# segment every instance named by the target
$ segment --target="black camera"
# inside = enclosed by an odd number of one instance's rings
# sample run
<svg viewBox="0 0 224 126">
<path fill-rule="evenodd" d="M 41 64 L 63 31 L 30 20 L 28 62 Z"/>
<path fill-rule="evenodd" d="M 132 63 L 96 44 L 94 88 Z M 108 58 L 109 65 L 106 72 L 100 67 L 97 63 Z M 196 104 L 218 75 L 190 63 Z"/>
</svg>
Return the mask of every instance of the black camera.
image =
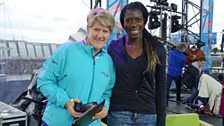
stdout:
<svg viewBox="0 0 224 126">
<path fill-rule="evenodd" d="M 83 113 L 92 107 L 98 104 L 96 103 L 98 102 L 92 102 L 85 104 L 80 103 L 82 102 L 79 103 L 75 102 L 73 107 L 76 112 L 80 112 Z"/>
</svg>

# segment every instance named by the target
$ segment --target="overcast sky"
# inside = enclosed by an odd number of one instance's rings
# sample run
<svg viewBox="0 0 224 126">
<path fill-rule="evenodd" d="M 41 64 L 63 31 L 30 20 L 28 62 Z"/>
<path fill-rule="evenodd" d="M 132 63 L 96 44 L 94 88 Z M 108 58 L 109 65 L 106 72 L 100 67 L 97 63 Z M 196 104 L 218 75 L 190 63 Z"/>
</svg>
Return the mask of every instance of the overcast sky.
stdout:
<svg viewBox="0 0 224 126">
<path fill-rule="evenodd" d="M 52 42 L 61 43 L 65 42 L 68 38 L 70 34 L 76 33 L 80 27 L 86 26 L 86 17 L 90 9 L 90 0 L 0 0 L 0 39 L 15 39 L 28 41 L 33 42 Z M 220 0 L 217 4 L 215 0 L 214 10 L 214 14 L 213 31 L 216 32 L 221 32 L 224 28 L 224 14 L 223 5 L 224 4 L 220 3 L 224 1 Z M 175 3 L 179 5 L 178 11 L 181 11 L 181 0 L 168 0 L 169 3 Z M 102 0 L 102 7 L 106 9 L 106 0 Z M 138 0 L 146 4 L 148 4 L 150 0 Z M 191 0 L 197 3 L 201 0 Z M 131 1 L 136 1 L 134 0 L 128 0 Z"/>
</svg>

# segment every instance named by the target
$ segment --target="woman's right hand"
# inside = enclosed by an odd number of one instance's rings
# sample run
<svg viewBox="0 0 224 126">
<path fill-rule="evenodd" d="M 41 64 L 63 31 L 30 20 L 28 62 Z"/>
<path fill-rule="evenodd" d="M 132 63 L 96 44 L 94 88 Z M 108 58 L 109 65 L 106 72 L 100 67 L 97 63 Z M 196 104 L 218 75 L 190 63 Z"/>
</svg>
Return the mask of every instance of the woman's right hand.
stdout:
<svg viewBox="0 0 224 126">
<path fill-rule="evenodd" d="M 70 114 L 76 118 L 81 116 L 80 115 L 83 113 L 77 112 L 75 111 L 73 107 L 74 106 L 74 102 L 80 103 L 80 100 L 76 98 L 77 99 L 72 99 L 68 101 L 67 101 L 65 106 Z"/>
</svg>

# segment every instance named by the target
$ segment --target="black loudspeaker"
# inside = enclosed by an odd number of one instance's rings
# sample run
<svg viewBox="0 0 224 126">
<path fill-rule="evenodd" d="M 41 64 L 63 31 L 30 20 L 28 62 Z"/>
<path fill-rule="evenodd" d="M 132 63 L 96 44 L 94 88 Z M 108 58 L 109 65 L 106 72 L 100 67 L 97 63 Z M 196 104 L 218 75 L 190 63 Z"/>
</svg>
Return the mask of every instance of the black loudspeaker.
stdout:
<svg viewBox="0 0 224 126">
<path fill-rule="evenodd" d="M 183 26 L 179 24 L 179 20 L 177 20 L 181 18 L 182 17 L 175 15 L 173 17 L 172 15 L 171 29 L 172 34 L 173 33 L 179 31 L 182 27 Z"/>
<path fill-rule="evenodd" d="M 161 12 L 151 11 L 149 14 L 149 19 L 148 28 L 151 29 L 155 29 L 161 26 L 161 24 L 157 15 L 161 14 L 159 13 Z"/>
</svg>

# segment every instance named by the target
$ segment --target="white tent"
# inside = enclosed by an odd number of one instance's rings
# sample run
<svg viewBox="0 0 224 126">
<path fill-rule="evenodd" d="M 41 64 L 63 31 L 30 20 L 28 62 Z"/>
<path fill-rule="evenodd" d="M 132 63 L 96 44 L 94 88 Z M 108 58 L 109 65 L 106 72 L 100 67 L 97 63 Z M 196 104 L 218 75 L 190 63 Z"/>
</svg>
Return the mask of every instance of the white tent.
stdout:
<svg viewBox="0 0 224 126">
<path fill-rule="evenodd" d="M 69 38 L 70 41 L 79 41 L 84 39 L 87 33 L 86 27 L 81 27 L 78 31 L 78 32 L 70 35 Z"/>
</svg>

